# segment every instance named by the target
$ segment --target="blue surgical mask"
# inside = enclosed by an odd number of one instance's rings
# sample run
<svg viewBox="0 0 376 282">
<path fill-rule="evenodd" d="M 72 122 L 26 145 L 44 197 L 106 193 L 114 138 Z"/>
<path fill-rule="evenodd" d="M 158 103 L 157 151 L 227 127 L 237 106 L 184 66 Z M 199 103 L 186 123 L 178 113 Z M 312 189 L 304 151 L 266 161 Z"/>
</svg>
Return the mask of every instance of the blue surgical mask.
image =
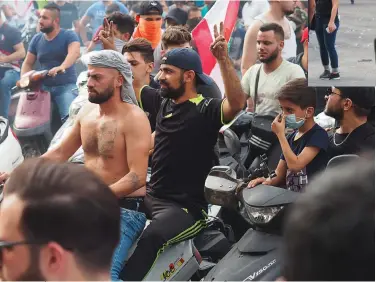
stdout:
<svg viewBox="0 0 376 282">
<path fill-rule="evenodd" d="M 285 124 L 287 128 L 290 128 L 295 130 L 298 129 L 303 126 L 305 122 L 305 117 L 304 119 L 298 118 L 299 120 L 297 121 L 295 114 L 291 114 L 286 116 L 285 117 Z"/>
</svg>

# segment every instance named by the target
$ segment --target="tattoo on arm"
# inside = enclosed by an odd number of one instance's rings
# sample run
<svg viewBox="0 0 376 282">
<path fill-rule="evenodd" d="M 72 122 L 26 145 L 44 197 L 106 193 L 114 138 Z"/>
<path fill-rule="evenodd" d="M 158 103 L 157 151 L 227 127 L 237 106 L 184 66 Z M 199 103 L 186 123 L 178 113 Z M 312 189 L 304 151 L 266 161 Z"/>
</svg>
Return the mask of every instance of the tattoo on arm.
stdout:
<svg viewBox="0 0 376 282">
<path fill-rule="evenodd" d="M 138 176 L 135 172 L 129 172 L 127 176 L 128 183 L 129 181 L 132 188 L 132 190 L 136 190 L 140 188 L 141 184 L 140 186 L 140 180 Z"/>
</svg>

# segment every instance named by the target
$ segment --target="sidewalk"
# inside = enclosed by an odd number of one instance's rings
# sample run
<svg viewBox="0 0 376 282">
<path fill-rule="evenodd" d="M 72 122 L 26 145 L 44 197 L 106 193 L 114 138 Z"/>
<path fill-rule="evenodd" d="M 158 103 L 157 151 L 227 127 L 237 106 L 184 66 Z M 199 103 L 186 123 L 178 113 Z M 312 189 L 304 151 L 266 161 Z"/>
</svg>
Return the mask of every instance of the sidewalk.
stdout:
<svg viewBox="0 0 376 282">
<path fill-rule="evenodd" d="M 319 48 L 315 32 L 311 31 L 310 35 L 309 50 L 309 75 L 308 77 L 310 86 L 329 86 L 333 85 L 344 86 L 376 86 L 376 64 L 373 43 L 376 36 L 376 0 L 355 0 L 355 4 L 351 5 L 350 0 L 340 0 L 339 8 L 340 22 L 340 26 L 337 35 L 336 45 L 339 58 L 339 64 L 341 79 L 332 81 L 319 79 L 319 75 L 323 72 L 319 52 Z"/>
</svg>

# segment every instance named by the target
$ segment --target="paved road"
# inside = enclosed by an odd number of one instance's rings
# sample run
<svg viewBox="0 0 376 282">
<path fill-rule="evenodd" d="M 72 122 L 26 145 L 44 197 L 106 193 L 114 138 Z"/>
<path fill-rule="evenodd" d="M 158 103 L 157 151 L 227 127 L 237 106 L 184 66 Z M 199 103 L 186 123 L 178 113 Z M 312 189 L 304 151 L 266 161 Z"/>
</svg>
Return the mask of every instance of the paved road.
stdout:
<svg viewBox="0 0 376 282">
<path fill-rule="evenodd" d="M 350 0 L 340 0 L 339 10 L 340 18 L 340 27 L 337 36 L 336 46 L 339 57 L 339 64 L 341 75 L 341 80 L 331 81 L 318 79 L 319 75 L 323 72 L 323 68 L 321 64 L 317 39 L 314 32 L 310 32 L 309 53 L 309 86 L 329 86 L 334 84 L 340 86 L 376 86 L 376 66 L 373 42 L 376 37 L 376 0 L 355 0 L 355 4 L 351 5 Z"/>
</svg>

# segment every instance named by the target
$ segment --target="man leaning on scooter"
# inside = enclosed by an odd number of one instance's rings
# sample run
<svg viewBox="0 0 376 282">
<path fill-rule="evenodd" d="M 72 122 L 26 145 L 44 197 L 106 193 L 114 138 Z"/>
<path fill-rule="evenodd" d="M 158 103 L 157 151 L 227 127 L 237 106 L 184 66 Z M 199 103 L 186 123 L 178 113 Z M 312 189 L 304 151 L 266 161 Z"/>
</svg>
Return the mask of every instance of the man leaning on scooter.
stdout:
<svg viewBox="0 0 376 282">
<path fill-rule="evenodd" d="M 31 41 L 29 47 L 26 57 L 21 70 L 21 76 L 32 70 L 34 63 L 38 61 L 41 69 L 49 70 L 48 77 L 43 82 L 43 89 L 50 92 L 59 112 L 62 122 L 67 118 L 69 111 L 69 106 L 78 94 L 76 88 L 77 75 L 74 65 L 80 54 L 80 46 L 79 39 L 75 33 L 71 30 L 60 29 L 60 7 L 53 3 L 47 5 L 41 10 L 39 21 L 39 26 L 41 33 L 36 34 Z"/>
</svg>

